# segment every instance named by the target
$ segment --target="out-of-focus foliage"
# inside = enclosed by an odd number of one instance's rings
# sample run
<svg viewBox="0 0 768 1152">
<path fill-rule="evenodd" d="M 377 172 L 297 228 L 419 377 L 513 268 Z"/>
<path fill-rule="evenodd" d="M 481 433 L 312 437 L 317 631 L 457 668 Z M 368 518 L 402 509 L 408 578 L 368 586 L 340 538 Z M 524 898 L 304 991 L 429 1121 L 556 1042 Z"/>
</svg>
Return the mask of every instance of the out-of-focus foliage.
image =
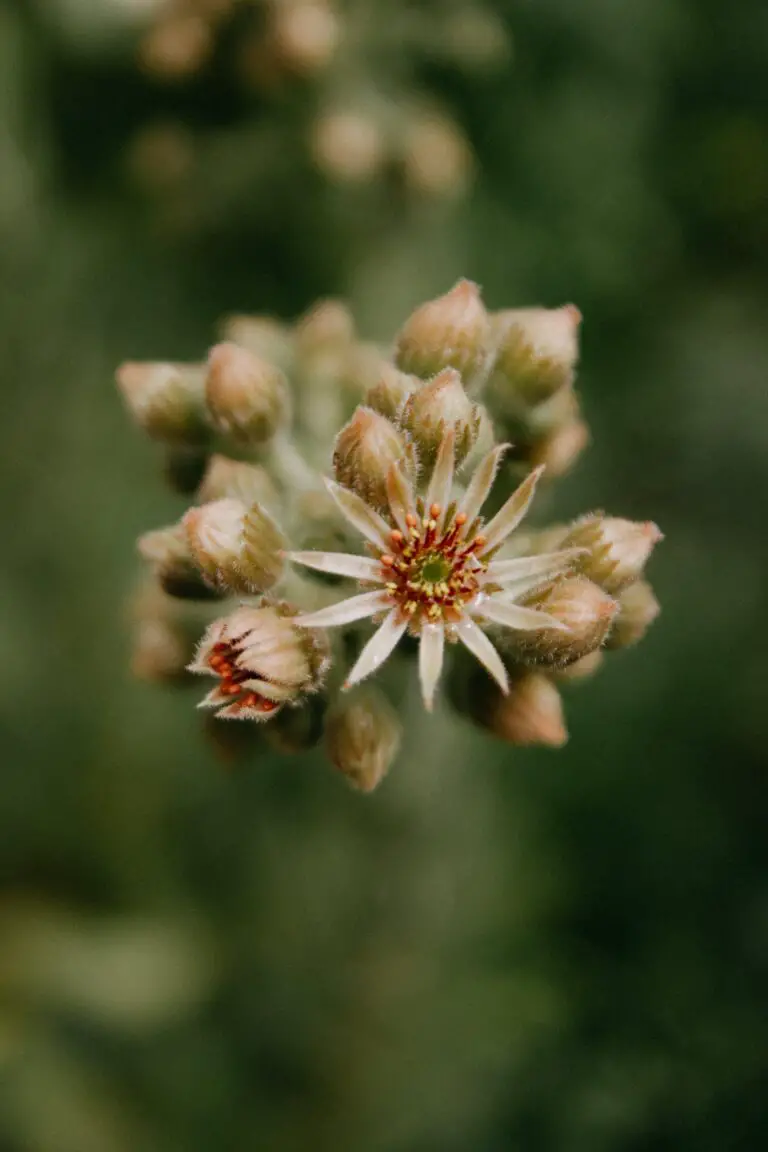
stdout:
<svg viewBox="0 0 768 1152">
<path fill-rule="evenodd" d="M 351 187 L 318 176 L 297 131 L 314 91 L 303 85 L 276 109 L 260 98 L 247 114 L 216 67 L 182 90 L 146 79 L 123 37 L 152 15 L 141 5 L 32 0 L 0 11 L 0 348 L 4 529 L 0 579 L 0 1145 L 16 1152 L 206 1149 L 504 1150 L 738 1150 L 763 1146 L 768 905 L 765 839 L 766 682 L 763 627 L 768 362 L 765 203 L 768 196 L 768 16 L 760 0 L 725 7 L 714 0 L 545 1 L 489 5 L 514 43 L 514 60 L 466 76 L 439 52 L 410 53 L 408 81 L 460 125 L 475 152 L 473 189 L 462 198 L 407 197 L 396 180 Z M 576 301 L 585 315 L 581 389 L 595 441 L 554 515 L 567 516 L 610 493 L 611 508 L 633 518 L 654 517 L 667 533 L 653 572 L 664 614 L 644 645 L 609 676 L 572 690 L 570 745 L 559 753 L 503 751 L 442 713 L 369 803 L 316 764 L 277 758 L 237 768 L 201 739 L 186 702 L 130 682 L 125 673 L 134 538 L 146 523 L 174 519 L 181 503 L 160 507 L 153 457 L 126 428 L 111 376 L 122 358 L 199 357 L 219 316 L 233 310 L 296 315 L 317 295 L 349 296 L 364 335 L 385 338 L 418 301 L 445 290 L 461 274 L 481 282 L 489 304 Z M 134 137 L 157 119 L 227 142 L 193 183 L 200 207 L 178 228 L 136 192 Z M 281 124 L 276 155 L 240 135 L 253 120 Z M 394 0 L 364 5 L 384 41 L 395 36 Z"/>
</svg>

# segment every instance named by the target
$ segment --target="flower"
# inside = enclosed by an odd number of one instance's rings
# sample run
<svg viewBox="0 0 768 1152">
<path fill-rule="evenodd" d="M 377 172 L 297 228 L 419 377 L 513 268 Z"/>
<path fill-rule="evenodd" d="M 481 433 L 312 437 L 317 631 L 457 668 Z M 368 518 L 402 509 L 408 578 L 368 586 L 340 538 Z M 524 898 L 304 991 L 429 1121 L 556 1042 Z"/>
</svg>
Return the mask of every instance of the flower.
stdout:
<svg viewBox="0 0 768 1152">
<path fill-rule="evenodd" d="M 418 496 L 400 469 L 393 465 L 388 474 L 389 517 L 388 521 L 354 493 L 330 481 L 325 482 L 344 517 L 368 540 L 370 557 L 331 552 L 292 552 L 289 559 L 318 571 L 357 579 L 366 590 L 331 606 L 296 618 L 303 628 L 341 626 L 366 618 L 380 619 L 379 628 L 363 649 L 344 686 L 349 688 L 377 670 L 407 632 L 419 638 L 419 672 L 424 706 L 430 711 L 443 664 L 445 642 L 461 641 L 480 662 L 505 693 L 509 690 L 508 676 L 500 655 L 483 629 L 489 624 L 517 630 L 568 628 L 548 613 L 516 604 L 521 596 L 564 572 L 580 552 L 576 549 L 511 559 L 493 559 L 500 546 L 521 522 L 530 505 L 542 468 L 532 472 L 486 525 L 479 515 L 507 446 L 497 446 L 484 457 L 459 501 L 452 501 L 455 437 L 452 429 L 444 434 L 424 498 Z"/>
</svg>

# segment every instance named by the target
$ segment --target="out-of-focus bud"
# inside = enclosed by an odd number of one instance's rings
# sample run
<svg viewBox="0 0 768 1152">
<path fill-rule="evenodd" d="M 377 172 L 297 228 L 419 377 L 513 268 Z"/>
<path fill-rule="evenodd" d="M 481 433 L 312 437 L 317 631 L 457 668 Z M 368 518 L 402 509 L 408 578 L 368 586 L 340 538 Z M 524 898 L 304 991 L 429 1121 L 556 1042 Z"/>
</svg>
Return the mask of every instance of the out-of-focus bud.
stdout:
<svg viewBox="0 0 768 1152">
<path fill-rule="evenodd" d="M 564 543 L 565 547 L 580 547 L 588 550 L 579 563 L 580 571 L 611 594 L 617 594 L 641 576 L 654 546 L 664 537 L 654 522 L 636 522 L 597 514 L 575 522 Z"/>
<path fill-rule="evenodd" d="M 241 444 L 250 446 L 262 444 L 272 439 L 278 430 L 287 423 L 289 415 L 289 393 L 286 378 L 280 369 L 234 343 L 222 343 L 212 348 L 209 354 L 205 391 L 206 401 L 212 422 L 216 429 Z"/>
<path fill-rule="evenodd" d="M 326 748 L 329 759 L 354 787 L 364 792 L 372 792 L 386 775 L 399 749 L 402 729 L 396 713 L 384 696 L 375 689 L 366 688 L 344 698 L 327 719 L 325 731 Z"/>
<path fill-rule="evenodd" d="M 403 372 L 389 364 L 383 364 L 379 381 L 367 390 L 364 400 L 366 405 L 393 422 L 397 422 L 408 397 L 413 390 L 420 387 L 422 383 L 418 378 Z"/>
<path fill-rule="evenodd" d="M 296 344 L 300 356 L 310 356 L 317 352 L 346 347 L 353 342 L 355 335 L 354 320 L 348 307 L 342 302 L 331 298 L 317 302 L 299 321 L 295 331 Z"/>
<path fill-rule="evenodd" d="M 460 373 L 465 386 L 469 389 L 486 364 L 490 322 L 477 285 L 467 280 L 460 280 L 450 292 L 419 307 L 407 320 L 397 339 L 394 362 L 403 371 L 428 380 L 447 367 L 453 368 Z"/>
<path fill-rule="evenodd" d="M 554 430 L 534 446 L 527 461 L 534 467 L 542 465 L 546 468 L 546 477 L 550 480 L 558 478 L 569 472 L 589 442 L 590 437 L 589 428 L 583 420 L 576 419 Z"/>
<path fill-rule="evenodd" d="M 189 629 L 178 623 L 158 617 L 149 617 L 138 622 L 134 634 L 130 665 L 132 674 L 138 679 L 150 682 L 181 683 L 190 678 L 187 667 L 195 649 L 195 644 Z"/>
<path fill-rule="evenodd" d="M 221 331 L 224 341 L 233 343 L 245 349 L 260 359 L 284 369 L 290 368 L 293 351 L 293 335 L 289 328 L 272 317 L 264 316 L 233 315 L 227 318 L 221 327 Z"/>
<path fill-rule="evenodd" d="M 508 389 L 527 406 L 534 407 L 547 401 L 561 388 L 572 381 L 578 354 L 578 330 L 582 318 L 578 308 L 569 304 L 557 309 L 530 308 L 504 311 L 493 317 L 493 337 L 498 350 L 494 370 L 495 390 Z"/>
<path fill-rule="evenodd" d="M 144 70 L 154 76 L 169 80 L 183 80 L 194 74 L 208 59 L 213 47 L 212 28 L 203 16 L 192 12 L 188 13 L 179 12 L 158 24 L 148 33 L 139 49 L 139 62 Z"/>
<path fill-rule="evenodd" d="M 284 566 L 283 554 L 288 545 L 280 529 L 264 509 L 255 504 L 249 507 L 234 498 L 224 498 L 189 510 L 182 520 L 191 554 L 208 582 L 216 589 L 251 594 L 265 592 L 274 586 L 282 574 Z"/>
<path fill-rule="evenodd" d="M 403 171 L 406 183 L 418 193 L 434 196 L 457 196 L 462 194 L 471 180 L 473 168 L 473 156 L 466 138 L 455 123 L 443 116 L 432 114 L 412 119 L 408 124 L 404 138 L 402 156 Z"/>
<path fill-rule="evenodd" d="M 178 446 L 170 445 L 167 449 L 164 464 L 164 475 L 167 482 L 174 491 L 182 495 L 190 495 L 198 489 L 208 465 L 209 457 L 205 449 L 191 448 L 182 445 Z"/>
<path fill-rule="evenodd" d="M 619 594 L 619 611 L 606 645 L 612 649 L 629 647 L 639 642 L 660 613 L 660 606 L 650 585 L 642 580 L 637 580 Z"/>
<path fill-rule="evenodd" d="M 320 687 L 328 667 L 330 650 L 326 634 L 320 630 L 302 630 L 291 619 L 296 613 L 295 607 L 280 603 L 253 608 L 244 606 L 212 624 L 205 633 L 189 671 L 214 676 L 219 682 L 199 706 L 215 709 L 219 718 L 264 720 L 270 718 L 285 704 L 295 704 Z"/>
<path fill-rule="evenodd" d="M 410 394 L 402 411 L 401 424 L 409 432 L 418 448 L 421 461 L 428 466 L 433 464 L 445 433 L 452 428 L 455 434 L 455 458 L 457 466 L 462 463 L 476 442 L 480 426 L 480 415 L 477 407 L 469 398 L 463 386 L 460 374 L 454 369 L 449 368 L 443 370 L 433 379 Z"/>
<path fill-rule="evenodd" d="M 324 0 L 298 0 L 294 3 L 278 5 L 274 10 L 271 37 L 278 59 L 290 71 L 303 75 L 309 75 L 325 67 L 331 59 L 336 49 L 340 35 L 339 22 L 331 6 Z"/>
<path fill-rule="evenodd" d="M 387 476 L 392 465 L 397 465 L 407 476 L 414 472 L 414 453 L 405 438 L 390 421 L 372 409 L 360 406 L 339 433 L 334 446 L 333 459 L 334 476 L 339 483 L 354 491 L 373 507 L 384 510 L 388 505 Z"/>
<path fill-rule="evenodd" d="M 199 503 L 207 503 L 227 497 L 235 498 L 247 505 L 257 503 L 271 512 L 279 507 L 279 494 L 267 470 L 261 466 L 233 460 L 223 455 L 215 454 L 210 457 L 209 462 L 198 491 Z"/>
<path fill-rule="evenodd" d="M 211 431 L 206 419 L 205 405 L 204 366 L 153 362 L 126 362 L 117 371 L 116 380 L 127 407 L 138 424 L 154 439 L 181 445 L 203 444 L 210 438 Z"/>
<path fill-rule="evenodd" d="M 204 579 L 190 551 L 186 532 L 181 523 L 170 527 L 148 532 L 139 538 L 137 546 L 140 554 L 152 567 L 159 584 L 168 595 L 183 599 L 208 599 L 218 594 Z"/>
<path fill-rule="evenodd" d="M 504 695 L 496 685 L 490 685 L 487 678 L 483 687 L 474 693 L 470 701 L 470 713 L 475 721 L 498 738 L 519 746 L 538 745 L 561 747 L 568 739 L 561 698 L 557 688 L 545 674 L 525 672 L 512 679 L 508 695 Z"/>
<path fill-rule="evenodd" d="M 372 117 L 356 110 L 326 112 L 319 117 L 314 126 L 311 138 L 311 151 L 317 167 L 328 177 L 350 183 L 365 183 L 373 179 L 381 170 L 386 160 L 386 146 L 380 127 Z"/>
<path fill-rule="evenodd" d="M 548 614 L 568 630 L 543 628 L 535 631 L 504 632 L 504 649 L 514 654 L 515 659 L 528 663 L 556 666 L 569 664 L 579 660 L 602 645 L 618 611 L 618 603 L 597 585 L 582 575 L 560 579 L 543 590 L 530 595 L 522 602 Z"/>
<path fill-rule="evenodd" d="M 590 653 L 576 661 L 564 667 L 551 669 L 550 673 L 556 681 L 567 683 L 577 683 L 590 678 L 601 668 L 604 661 L 604 650 L 596 649 Z"/>
</svg>

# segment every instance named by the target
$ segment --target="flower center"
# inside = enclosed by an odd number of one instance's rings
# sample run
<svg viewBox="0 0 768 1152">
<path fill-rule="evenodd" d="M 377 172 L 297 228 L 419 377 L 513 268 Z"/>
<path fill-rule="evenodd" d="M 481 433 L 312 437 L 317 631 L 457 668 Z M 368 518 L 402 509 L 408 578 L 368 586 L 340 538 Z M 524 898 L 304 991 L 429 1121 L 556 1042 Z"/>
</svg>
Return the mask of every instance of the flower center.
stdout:
<svg viewBox="0 0 768 1152">
<path fill-rule="evenodd" d="M 485 542 L 480 535 L 468 541 L 462 538 L 462 529 L 467 519 L 461 514 L 453 516 L 445 525 L 440 525 L 441 507 L 433 504 L 422 518 L 409 514 L 406 518 L 406 533 L 396 530 L 390 534 L 392 552 L 381 557 L 387 592 L 394 603 L 415 626 L 425 622 L 456 622 L 461 618 L 463 606 L 479 593 L 479 577 L 486 567 L 477 555 Z"/>
<path fill-rule="evenodd" d="M 241 653 L 237 646 L 226 641 L 215 644 L 208 660 L 210 667 L 220 678 L 219 692 L 224 696 L 232 697 L 232 706 L 239 709 L 243 708 L 255 709 L 265 714 L 275 711 L 279 707 L 276 702 L 266 698 L 251 688 L 245 686 L 245 681 L 254 679 L 254 674 L 238 666 L 237 661 Z"/>
</svg>

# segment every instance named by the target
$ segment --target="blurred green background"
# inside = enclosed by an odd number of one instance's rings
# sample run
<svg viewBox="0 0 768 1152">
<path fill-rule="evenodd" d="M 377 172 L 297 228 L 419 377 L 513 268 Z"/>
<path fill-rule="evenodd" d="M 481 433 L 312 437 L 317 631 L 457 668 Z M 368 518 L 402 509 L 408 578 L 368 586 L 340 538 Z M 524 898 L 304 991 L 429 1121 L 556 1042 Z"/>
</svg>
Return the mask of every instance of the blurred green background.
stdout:
<svg viewBox="0 0 768 1152">
<path fill-rule="evenodd" d="M 156 12 L 146 0 L 32 0 L 0 9 L 0 396 L 4 527 L 0 564 L 0 1144 L 1 1152 L 273 1152 L 508 1152 L 751 1152 L 766 1145 L 768 906 L 765 578 L 768 469 L 768 9 L 762 0 L 725 5 L 716 0 L 498 0 L 489 7 L 512 43 L 492 67 L 465 70 L 431 46 L 453 5 L 395 0 L 339 5 L 342 29 L 363 18 L 367 46 L 318 79 L 302 75 L 274 94 L 242 91 L 222 55 L 169 85 L 136 65 L 136 46 Z M 595 440 L 550 511 L 564 517 L 594 507 L 658 522 L 667 535 L 649 570 L 664 612 L 641 647 L 611 660 L 610 672 L 568 693 L 570 743 L 560 752 L 503 748 L 442 712 L 428 725 L 413 706 L 406 748 L 388 781 L 371 799 L 353 794 L 318 757 L 269 758 L 231 768 L 202 737 L 190 696 L 131 681 L 128 669 L 135 535 L 176 516 L 184 504 L 164 489 L 157 456 L 124 416 L 111 377 L 121 359 L 201 357 L 227 310 L 295 315 L 320 294 L 348 297 L 365 335 L 387 339 L 413 306 L 462 274 L 482 283 L 488 307 L 577 302 L 585 317 L 580 389 Z M 435 196 L 387 174 L 346 183 L 316 170 L 307 141 L 321 101 L 336 83 L 370 74 L 439 105 L 465 133 L 475 155 L 472 186 Z"/>
</svg>

